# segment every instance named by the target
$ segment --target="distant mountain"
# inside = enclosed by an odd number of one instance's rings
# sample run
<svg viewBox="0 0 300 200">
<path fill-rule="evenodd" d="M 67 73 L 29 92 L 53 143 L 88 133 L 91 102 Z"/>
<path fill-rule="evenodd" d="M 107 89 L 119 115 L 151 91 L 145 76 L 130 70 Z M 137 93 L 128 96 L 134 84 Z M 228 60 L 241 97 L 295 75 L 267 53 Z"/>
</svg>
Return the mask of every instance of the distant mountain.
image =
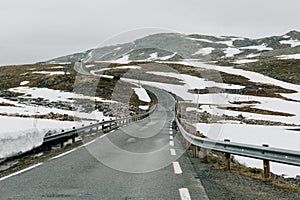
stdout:
<svg viewBox="0 0 300 200">
<path fill-rule="evenodd" d="M 262 56 L 278 56 L 282 55 L 300 53 L 300 32 L 296 31 L 291 31 L 283 36 L 275 36 L 257 39 L 252 39 L 243 37 L 227 36 L 222 36 L 220 37 L 196 34 L 192 34 L 188 35 L 175 33 L 162 33 L 150 35 L 136 40 L 132 42 L 116 45 L 92 49 L 84 52 L 78 53 L 57 58 L 47 61 L 47 63 L 58 63 L 75 62 L 82 59 L 88 62 L 99 61 L 108 61 L 123 62 L 141 60 L 171 60 L 194 59 L 208 61 L 213 61 L 223 59 L 233 59 L 250 58 Z"/>
</svg>

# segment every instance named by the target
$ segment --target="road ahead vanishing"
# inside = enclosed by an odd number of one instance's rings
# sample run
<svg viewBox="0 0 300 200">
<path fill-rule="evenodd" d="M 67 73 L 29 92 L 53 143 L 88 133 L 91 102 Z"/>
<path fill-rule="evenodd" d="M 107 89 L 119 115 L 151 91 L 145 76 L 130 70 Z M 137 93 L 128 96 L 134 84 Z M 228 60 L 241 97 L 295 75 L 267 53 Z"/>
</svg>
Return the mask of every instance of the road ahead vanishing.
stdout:
<svg viewBox="0 0 300 200">
<path fill-rule="evenodd" d="M 158 100 L 157 108 L 153 114 L 149 117 L 111 132 L 95 140 L 86 143 L 82 146 L 39 163 L 12 175 L 0 178 L 0 199 L 20 199 L 24 200 L 33 199 L 141 199 L 208 199 L 206 193 L 195 172 L 175 131 L 171 126 L 174 119 L 174 109 L 175 99 L 169 94 L 161 90 L 153 88 L 148 88 L 157 96 Z"/>
</svg>

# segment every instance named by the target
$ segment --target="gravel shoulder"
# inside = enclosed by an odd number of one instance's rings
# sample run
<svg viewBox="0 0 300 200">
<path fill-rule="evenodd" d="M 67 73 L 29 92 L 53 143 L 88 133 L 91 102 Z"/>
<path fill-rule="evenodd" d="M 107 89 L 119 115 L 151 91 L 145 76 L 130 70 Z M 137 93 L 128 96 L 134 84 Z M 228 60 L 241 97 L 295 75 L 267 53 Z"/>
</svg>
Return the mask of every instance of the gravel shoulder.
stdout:
<svg viewBox="0 0 300 200">
<path fill-rule="evenodd" d="M 250 199 L 258 199 L 269 200 L 280 199 L 292 199 L 290 200 L 300 199 L 300 192 L 293 190 L 281 188 L 270 183 L 261 181 L 229 171 L 218 169 L 213 168 L 210 164 L 203 163 L 201 159 L 197 158 L 193 158 L 189 155 L 192 165 L 195 170 L 207 193 L 209 199 L 214 200 L 227 199 L 225 200 L 237 199 L 241 199 L 245 200 Z"/>
</svg>

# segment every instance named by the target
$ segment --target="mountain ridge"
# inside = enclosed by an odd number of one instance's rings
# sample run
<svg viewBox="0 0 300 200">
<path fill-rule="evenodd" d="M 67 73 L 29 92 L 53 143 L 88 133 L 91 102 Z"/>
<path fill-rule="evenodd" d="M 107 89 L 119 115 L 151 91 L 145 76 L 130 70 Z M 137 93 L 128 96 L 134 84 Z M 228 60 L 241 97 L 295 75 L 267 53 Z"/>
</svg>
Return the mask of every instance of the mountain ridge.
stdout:
<svg viewBox="0 0 300 200">
<path fill-rule="evenodd" d="M 46 61 L 46 63 L 63 63 L 76 62 L 80 60 L 83 60 L 87 62 L 100 61 L 112 61 L 125 60 L 125 59 L 134 61 L 139 60 L 172 60 L 193 59 L 207 61 L 217 61 L 221 59 L 231 59 L 252 58 L 262 56 L 271 56 L 274 52 L 274 56 L 281 56 L 280 52 L 287 54 L 300 53 L 300 31 L 293 30 L 281 36 L 272 36 L 255 39 L 251 39 L 246 37 L 228 36 L 216 36 L 196 34 L 168 33 L 159 33 L 146 36 L 127 43 L 120 44 L 90 49 L 85 51 L 56 58 Z"/>
</svg>

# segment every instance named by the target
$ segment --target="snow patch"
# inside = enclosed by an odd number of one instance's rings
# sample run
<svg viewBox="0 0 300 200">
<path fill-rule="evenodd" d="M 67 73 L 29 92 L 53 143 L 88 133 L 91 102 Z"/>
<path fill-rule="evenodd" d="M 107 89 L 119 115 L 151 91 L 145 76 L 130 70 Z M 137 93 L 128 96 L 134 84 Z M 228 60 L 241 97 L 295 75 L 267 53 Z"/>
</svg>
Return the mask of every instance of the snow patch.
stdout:
<svg viewBox="0 0 300 200">
<path fill-rule="evenodd" d="M 178 53 L 176 52 L 171 55 L 158 58 L 161 60 L 167 60 L 173 57 Z"/>
<path fill-rule="evenodd" d="M 291 39 L 292 40 L 283 40 L 279 42 L 282 44 L 288 44 L 292 46 L 290 47 L 295 47 L 300 45 L 300 41 Z"/>
<path fill-rule="evenodd" d="M 230 48 L 228 48 L 223 52 L 227 55 L 224 56 L 229 57 L 231 57 L 242 52 L 243 51 L 238 50 L 240 49 L 234 48 L 228 47 Z"/>
<path fill-rule="evenodd" d="M 261 44 L 263 45 L 251 46 L 242 47 L 239 49 L 254 49 L 259 51 L 270 50 L 275 50 L 273 48 L 265 46 L 267 45 L 265 44 Z"/>
<path fill-rule="evenodd" d="M 140 87 L 141 88 L 133 88 L 135 92 L 139 99 L 140 100 L 144 102 L 149 102 L 147 103 L 151 102 L 151 99 L 148 94 L 146 90 L 145 89 Z"/>
<path fill-rule="evenodd" d="M 140 109 L 144 110 L 148 110 L 149 109 L 149 105 L 144 105 L 146 106 L 139 106 Z"/>
<path fill-rule="evenodd" d="M 124 55 L 124 56 L 114 61 L 116 63 L 124 64 L 128 64 L 130 62 L 129 57 L 129 55 Z"/>
<path fill-rule="evenodd" d="M 62 71 L 34 71 L 36 72 L 31 72 L 35 74 L 39 74 L 52 75 L 50 76 L 54 75 L 58 75 L 71 74 L 68 72 L 66 73 Z"/>
<path fill-rule="evenodd" d="M 89 64 L 91 65 L 85 65 L 86 68 L 90 68 L 96 66 L 93 64 Z"/>
<path fill-rule="evenodd" d="M 20 84 L 20 86 L 23 86 L 28 84 L 29 83 L 31 82 L 29 81 L 22 81 Z"/>
<path fill-rule="evenodd" d="M 285 60 L 288 59 L 300 59 L 300 54 L 290 54 L 288 55 L 275 56 L 279 59 Z"/>
<path fill-rule="evenodd" d="M 255 62 L 259 61 L 256 59 L 242 59 L 240 60 L 236 60 L 232 63 L 237 64 L 243 64 Z"/>
<path fill-rule="evenodd" d="M 61 66 L 53 66 L 55 67 L 51 67 L 51 69 L 65 69 L 65 67 Z"/>
<path fill-rule="evenodd" d="M 148 59 L 146 60 L 154 60 L 158 58 L 158 53 L 156 52 L 151 54 L 150 54 Z"/>
<path fill-rule="evenodd" d="M 207 55 L 211 54 L 211 52 L 215 49 L 213 48 L 210 47 L 206 48 L 202 48 L 198 50 L 198 51 L 191 55 L 196 55 L 200 54 L 203 55 Z"/>
<path fill-rule="evenodd" d="M 205 39 L 201 39 L 197 38 L 187 37 L 187 39 L 194 40 L 195 41 L 199 41 L 209 43 L 215 43 L 213 41 Z"/>
<path fill-rule="evenodd" d="M 24 93 L 26 95 L 30 94 L 31 96 L 31 98 L 40 98 L 47 99 L 51 101 L 62 101 L 73 102 L 73 100 L 69 100 L 72 98 L 85 99 L 95 100 L 105 102 L 110 102 L 112 101 L 101 99 L 103 98 L 87 96 L 70 92 L 66 92 L 58 90 L 56 90 L 45 88 L 38 88 L 32 87 L 34 88 L 28 87 L 18 87 L 16 88 L 10 88 L 9 91 L 14 92 L 20 93 Z"/>
</svg>

